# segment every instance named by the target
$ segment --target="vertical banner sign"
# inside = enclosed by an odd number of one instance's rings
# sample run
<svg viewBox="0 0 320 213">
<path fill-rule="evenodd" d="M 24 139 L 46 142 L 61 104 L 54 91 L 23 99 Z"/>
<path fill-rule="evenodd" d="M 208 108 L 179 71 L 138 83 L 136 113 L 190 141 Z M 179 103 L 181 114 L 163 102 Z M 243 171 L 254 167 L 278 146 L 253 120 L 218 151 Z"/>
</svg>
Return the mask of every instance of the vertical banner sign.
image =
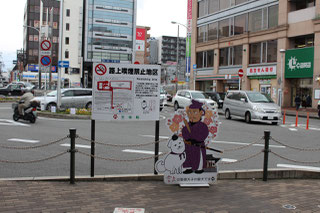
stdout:
<svg viewBox="0 0 320 213">
<path fill-rule="evenodd" d="M 159 65 L 144 65 L 126 64 L 104 63 L 95 63 L 93 66 L 93 96 L 92 119 L 97 120 L 109 121 L 122 120 L 159 120 L 160 96 L 160 79 L 161 69 Z"/>
<path fill-rule="evenodd" d="M 142 28 L 136 28 L 136 51 L 145 51 L 145 38 L 146 30 Z"/>
<path fill-rule="evenodd" d="M 167 120 L 167 125 L 172 135 L 169 139 L 167 145 L 169 152 L 164 158 L 157 161 L 155 167 L 158 173 L 164 173 L 164 182 L 167 184 L 205 184 L 217 182 L 218 164 L 221 158 L 218 154 L 223 152 L 212 147 L 214 140 L 217 136 L 218 132 L 219 123 L 217 110 L 215 110 L 209 105 L 196 100 L 192 100 L 192 103 L 183 110 L 176 111 L 174 115 Z"/>
<path fill-rule="evenodd" d="M 186 41 L 187 39 L 186 46 L 186 63 L 187 71 L 186 69 L 187 75 L 187 81 L 188 83 L 190 74 L 191 60 L 191 43 L 192 25 L 192 0 L 188 0 L 187 11 L 187 36 Z"/>
</svg>

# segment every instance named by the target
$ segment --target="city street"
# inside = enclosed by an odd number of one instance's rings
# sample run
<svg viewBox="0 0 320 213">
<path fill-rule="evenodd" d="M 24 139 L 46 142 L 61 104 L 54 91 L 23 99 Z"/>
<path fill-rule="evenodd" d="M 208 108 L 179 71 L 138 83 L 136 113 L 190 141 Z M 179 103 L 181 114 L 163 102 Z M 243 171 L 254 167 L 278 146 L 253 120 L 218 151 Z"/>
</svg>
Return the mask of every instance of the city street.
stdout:
<svg viewBox="0 0 320 213">
<path fill-rule="evenodd" d="M 260 152 L 264 146 L 263 134 L 265 130 L 269 130 L 273 138 L 282 144 L 270 140 L 270 148 L 272 152 L 297 162 L 288 161 L 280 158 L 270 152 L 269 159 L 269 168 L 287 168 L 308 167 L 320 172 L 320 164 L 305 164 L 301 162 L 318 162 L 319 151 L 309 151 L 308 148 L 319 148 L 320 119 L 310 119 L 309 130 L 306 130 L 306 118 L 299 118 L 299 125 L 295 128 L 295 117 L 286 116 L 286 125 L 281 124 L 277 126 L 266 123 L 256 123 L 248 124 L 240 119 L 227 120 L 220 115 L 220 126 L 219 135 L 210 147 L 226 150 L 222 155 L 214 155 L 222 157 L 220 170 L 257 169 L 263 169 L 263 153 L 250 159 L 245 160 Z M 0 109 L 0 178 L 21 177 L 68 176 L 70 165 L 69 153 L 47 161 L 41 161 L 33 163 L 6 163 L 2 161 L 19 161 L 24 162 L 44 159 L 58 154 L 68 150 L 70 142 L 69 138 L 51 145 L 33 149 L 18 150 L 14 149 L 5 149 L 1 146 L 21 147 L 45 145 L 67 136 L 70 128 L 76 128 L 78 135 L 83 138 L 91 138 L 91 120 L 79 120 L 57 119 L 39 117 L 34 125 L 24 121 L 13 122 L 12 115 L 11 103 L 0 103 Z M 155 121 L 133 122 L 96 122 L 96 141 L 105 144 L 128 145 L 140 144 L 140 146 L 131 147 L 121 146 L 116 147 L 96 144 L 96 156 L 101 157 L 95 161 L 95 175 L 138 174 L 153 173 L 153 166 L 154 144 L 141 146 L 154 141 L 155 127 Z M 90 157 L 76 152 L 76 175 L 90 175 Z M 160 140 L 170 137 L 165 120 L 174 112 L 172 107 L 165 107 L 160 116 Z M 77 137 L 75 146 L 79 151 L 90 154 L 90 142 Z M 165 153 L 169 151 L 166 146 L 166 141 L 160 142 L 160 152 Z M 306 149 L 299 151 L 284 145 Z M 242 149 L 237 149 L 251 144 L 255 144 Z M 151 159 L 143 160 L 138 160 L 146 157 Z M 122 161 L 136 159 L 136 161 Z M 254 143 L 260 140 L 260 144 Z"/>
</svg>

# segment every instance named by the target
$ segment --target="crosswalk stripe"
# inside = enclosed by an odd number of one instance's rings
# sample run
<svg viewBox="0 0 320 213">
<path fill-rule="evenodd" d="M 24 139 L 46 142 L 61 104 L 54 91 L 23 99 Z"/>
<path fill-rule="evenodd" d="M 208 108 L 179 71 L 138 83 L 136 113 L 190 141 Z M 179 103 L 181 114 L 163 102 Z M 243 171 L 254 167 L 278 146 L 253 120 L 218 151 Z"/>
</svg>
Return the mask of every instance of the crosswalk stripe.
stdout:
<svg viewBox="0 0 320 213">
<path fill-rule="evenodd" d="M 122 152 L 134 153 L 138 153 L 145 154 L 153 155 L 156 153 L 153 151 L 139 150 L 125 149 L 126 150 L 122 150 Z M 161 152 L 159 152 L 159 155 L 163 153 Z"/>
<path fill-rule="evenodd" d="M 80 148 L 91 149 L 91 146 L 87 145 L 83 145 L 77 144 L 75 146 L 76 148 Z M 60 144 L 60 146 L 69 147 L 70 147 L 70 144 Z"/>
<path fill-rule="evenodd" d="M 12 138 L 7 140 L 10 141 L 17 142 L 28 143 L 38 143 L 41 141 L 37 140 L 24 139 Z"/>
<path fill-rule="evenodd" d="M 277 164 L 277 167 L 288 168 L 303 169 L 315 171 L 320 172 L 320 167 L 304 166 L 297 165 L 285 164 Z"/>
</svg>

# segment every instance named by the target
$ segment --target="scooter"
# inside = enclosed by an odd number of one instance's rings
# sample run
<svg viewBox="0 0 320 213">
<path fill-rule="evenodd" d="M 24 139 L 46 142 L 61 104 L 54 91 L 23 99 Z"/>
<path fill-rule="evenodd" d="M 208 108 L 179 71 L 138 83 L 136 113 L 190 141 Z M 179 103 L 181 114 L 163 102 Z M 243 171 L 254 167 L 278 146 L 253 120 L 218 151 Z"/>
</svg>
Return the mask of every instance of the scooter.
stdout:
<svg viewBox="0 0 320 213">
<path fill-rule="evenodd" d="M 41 106 L 40 105 L 39 102 L 35 101 L 31 101 L 29 106 L 28 107 L 24 109 L 24 115 L 21 115 L 19 114 L 18 105 L 24 103 L 24 101 L 19 101 L 18 103 L 14 103 L 13 102 L 12 107 L 14 111 L 13 118 L 14 121 L 18 121 L 20 119 L 26 120 L 31 122 L 29 123 L 35 123 L 37 118 L 37 107 Z"/>
</svg>

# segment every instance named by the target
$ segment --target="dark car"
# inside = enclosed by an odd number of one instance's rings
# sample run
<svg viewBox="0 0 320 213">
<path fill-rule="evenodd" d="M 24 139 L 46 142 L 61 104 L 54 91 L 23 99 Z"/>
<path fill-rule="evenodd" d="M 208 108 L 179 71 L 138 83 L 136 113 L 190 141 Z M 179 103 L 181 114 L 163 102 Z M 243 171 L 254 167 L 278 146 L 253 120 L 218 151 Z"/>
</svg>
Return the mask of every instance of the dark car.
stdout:
<svg viewBox="0 0 320 213">
<path fill-rule="evenodd" d="M 6 87 L 0 88 L 0 95 L 9 96 L 21 96 L 23 93 L 23 86 L 19 84 L 8 84 Z"/>
<path fill-rule="evenodd" d="M 223 103 L 224 97 L 223 98 L 219 95 L 221 94 L 217 92 L 207 91 L 209 92 L 205 92 L 210 98 L 211 96 L 211 99 L 217 102 L 218 106 L 218 108 L 222 108 L 223 107 Z"/>
</svg>

